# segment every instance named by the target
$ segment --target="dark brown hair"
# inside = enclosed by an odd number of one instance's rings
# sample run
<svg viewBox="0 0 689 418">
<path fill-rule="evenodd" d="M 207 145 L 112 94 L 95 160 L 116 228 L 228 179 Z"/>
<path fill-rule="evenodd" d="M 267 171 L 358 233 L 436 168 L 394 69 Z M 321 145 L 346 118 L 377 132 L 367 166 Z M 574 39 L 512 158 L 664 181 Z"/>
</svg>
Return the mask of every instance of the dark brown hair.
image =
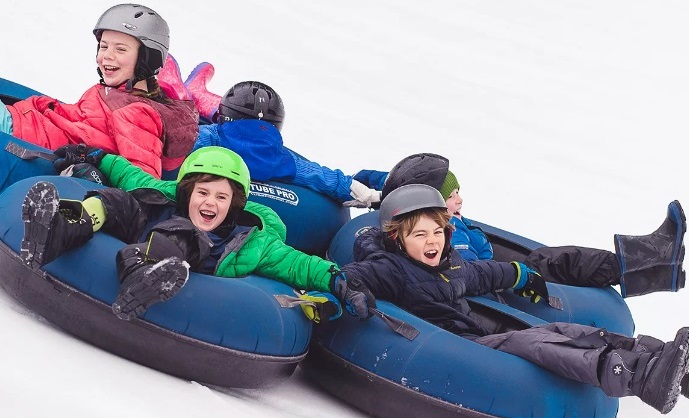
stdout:
<svg viewBox="0 0 689 418">
<path fill-rule="evenodd" d="M 137 96 L 147 98 L 154 101 L 164 104 L 169 104 L 173 102 L 173 100 L 166 96 L 155 77 L 150 77 L 146 80 L 148 91 L 143 90 L 139 89 L 132 89 L 131 94 Z"/>
</svg>

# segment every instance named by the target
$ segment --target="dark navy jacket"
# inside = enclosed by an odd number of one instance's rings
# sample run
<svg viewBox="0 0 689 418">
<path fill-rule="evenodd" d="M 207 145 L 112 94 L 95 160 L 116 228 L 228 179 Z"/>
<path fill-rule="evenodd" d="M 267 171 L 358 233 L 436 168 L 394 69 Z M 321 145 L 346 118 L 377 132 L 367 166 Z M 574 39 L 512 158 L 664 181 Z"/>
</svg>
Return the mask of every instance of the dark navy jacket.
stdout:
<svg viewBox="0 0 689 418">
<path fill-rule="evenodd" d="M 383 244 L 382 234 L 378 228 L 371 228 L 356 239 L 354 246 L 354 258 L 356 262 L 341 267 L 348 279 L 359 278 L 377 298 L 386 300 L 440 327 L 459 335 L 472 335 L 483 336 L 489 333 L 480 323 L 477 317 L 473 314 L 465 296 L 476 296 L 512 287 L 516 280 L 516 270 L 510 263 L 491 261 L 465 261 L 455 250 L 450 250 L 437 267 L 431 267 L 410 258 L 401 249 L 394 252 L 387 251 Z"/>
</svg>

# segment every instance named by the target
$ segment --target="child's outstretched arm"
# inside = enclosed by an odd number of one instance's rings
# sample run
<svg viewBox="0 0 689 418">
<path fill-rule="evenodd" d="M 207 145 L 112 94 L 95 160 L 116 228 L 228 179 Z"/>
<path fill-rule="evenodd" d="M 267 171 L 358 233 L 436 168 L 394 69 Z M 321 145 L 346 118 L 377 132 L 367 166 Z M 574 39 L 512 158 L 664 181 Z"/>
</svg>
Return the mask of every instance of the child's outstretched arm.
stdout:
<svg viewBox="0 0 689 418">
<path fill-rule="evenodd" d="M 153 188 L 158 190 L 165 194 L 167 198 L 174 200 L 176 196 L 176 189 L 177 183 L 174 181 L 160 180 L 145 172 L 139 167 L 133 165 L 125 158 L 121 156 L 112 154 L 107 154 L 102 159 L 98 167 L 109 180 L 112 187 L 116 187 L 128 191 L 140 188 Z"/>
<path fill-rule="evenodd" d="M 332 198 L 348 206 L 361 207 L 370 207 L 372 203 L 376 203 L 380 201 L 380 192 L 369 188 L 338 169 L 333 170 L 329 168 L 308 160 L 287 148 L 285 148 L 292 156 L 294 160 L 296 168 L 296 172 L 293 181 L 294 184 L 307 187 L 327 195 Z"/>
</svg>

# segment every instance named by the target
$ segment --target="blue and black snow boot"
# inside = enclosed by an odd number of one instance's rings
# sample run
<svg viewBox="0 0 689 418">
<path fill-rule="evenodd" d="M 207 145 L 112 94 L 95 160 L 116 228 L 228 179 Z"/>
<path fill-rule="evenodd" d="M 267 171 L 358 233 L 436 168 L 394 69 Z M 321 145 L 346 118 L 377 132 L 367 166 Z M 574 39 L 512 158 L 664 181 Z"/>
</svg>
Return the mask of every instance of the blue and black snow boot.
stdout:
<svg viewBox="0 0 689 418">
<path fill-rule="evenodd" d="M 184 253 L 173 241 L 160 234 L 152 233 L 147 242 L 127 245 L 117 253 L 116 260 L 118 275 L 121 283 L 117 297 L 112 306 L 113 312 L 121 319 L 129 320 L 143 315 L 151 305 L 168 299 L 176 295 L 185 284 L 188 279 L 190 265 L 182 259 Z"/>
<path fill-rule="evenodd" d="M 622 296 L 627 297 L 641 295 L 661 291 L 677 291 L 683 288 L 685 284 L 685 272 L 682 267 L 685 250 L 683 241 L 686 230 L 686 217 L 680 203 L 676 200 L 669 204 L 666 218 L 660 227 L 654 232 L 648 235 L 642 236 L 615 235 L 615 248 L 621 271 L 620 283 Z"/>
<path fill-rule="evenodd" d="M 643 401 L 664 414 L 670 412 L 676 404 L 681 390 L 681 385 L 689 368 L 689 326 L 678 331 L 674 340 L 665 344 L 661 351 L 657 352 L 646 360 L 640 360 L 635 369 L 635 374 L 631 388 L 633 393 Z"/>
<path fill-rule="evenodd" d="M 55 186 L 48 182 L 38 182 L 29 190 L 22 204 L 22 219 L 24 223 L 24 235 L 20 248 L 20 256 L 24 263 L 33 269 L 39 268 L 53 260 L 68 250 L 84 244 L 93 236 L 93 228 L 91 218 L 78 201 L 60 200 Z"/>
</svg>

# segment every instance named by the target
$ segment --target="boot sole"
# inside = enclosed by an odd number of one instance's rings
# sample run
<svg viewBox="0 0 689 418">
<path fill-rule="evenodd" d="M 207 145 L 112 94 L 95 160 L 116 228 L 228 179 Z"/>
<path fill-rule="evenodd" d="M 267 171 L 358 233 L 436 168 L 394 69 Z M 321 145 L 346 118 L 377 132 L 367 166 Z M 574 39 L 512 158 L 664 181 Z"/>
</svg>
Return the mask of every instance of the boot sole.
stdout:
<svg viewBox="0 0 689 418">
<path fill-rule="evenodd" d="M 686 216 L 680 202 L 676 200 L 671 202 L 669 210 L 674 216 L 677 226 L 677 238 L 675 244 L 675 251 L 673 255 L 673 260 L 675 260 L 673 272 L 673 291 L 677 291 L 685 287 L 686 274 L 682 267 L 685 252 L 684 241 L 684 237 L 687 228 L 686 223 Z"/>
<path fill-rule="evenodd" d="M 676 404 L 680 395 L 681 387 L 681 382 L 689 369 L 689 328 L 685 328 L 679 331 L 673 343 L 680 345 L 675 354 L 669 361 L 665 361 L 664 364 L 656 364 L 654 368 L 660 368 L 659 375 L 647 382 L 644 389 L 648 388 L 649 392 L 656 393 L 655 397 L 648 395 L 648 398 L 656 398 L 648 400 L 646 396 L 642 396 L 642 400 L 652 406 L 663 414 L 670 412 Z M 662 379 L 659 387 L 655 386 L 659 379 Z"/>
<path fill-rule="evenodd" d="M 59 197 L 56 189 L 53 184 L 46 182 L 39 182 L 31 187 L 24 200 L 22 206 L 22 218 L 24 225 L 24 235 L 20 247 L 20 258 L 26 265 L 33 269 L 37 269 L 42 267 L 47 244 L 50 238 L 50 230 L 52 221 L 59 209 Z"/>
<path fill-rule="evenodd" d="M 177 257 L 170 257 L 148 268 L 145 272 L 143 280 L 118 295 L 112 306 L 112 310 L 120 319 L 129 320 L 143 315 L 151 305 L 168 299 L 176 295 L 187 282 L 189 275 L 189 264 Z"/>
</svg>

